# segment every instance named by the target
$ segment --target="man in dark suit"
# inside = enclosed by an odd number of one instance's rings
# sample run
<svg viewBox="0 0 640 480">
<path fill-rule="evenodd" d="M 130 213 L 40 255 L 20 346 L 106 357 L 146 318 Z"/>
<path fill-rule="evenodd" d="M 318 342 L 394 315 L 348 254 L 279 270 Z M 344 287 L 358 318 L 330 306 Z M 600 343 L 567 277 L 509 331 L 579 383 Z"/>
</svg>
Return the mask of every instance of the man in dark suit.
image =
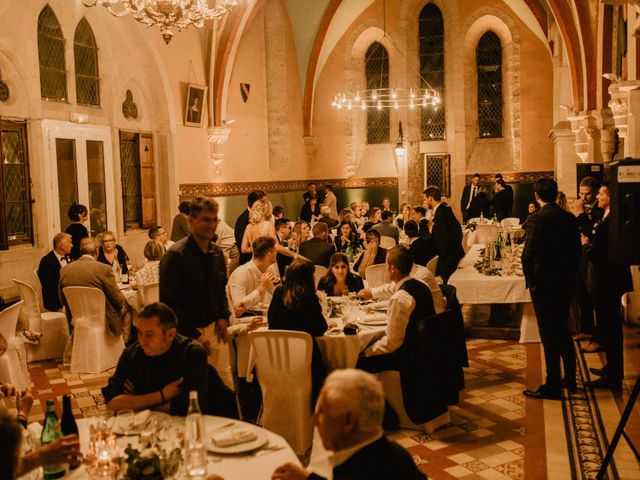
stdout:
<svg viewBox="0 0 640 480">
<path fill-rule="evenodd" d="M 459 262 L 464 256 L 464 252 L 462 244 L 462 228 L 451 207 L 441 201 L 441 193 L 439 187 L 431 186 L 423 191 L 427 206 L 433 211 L 433 220 L 430 225 L 431 235 L 435 242 L 439 259 L 436 274 L 440 276 L 446 285 L 449 278 L 457 268 Z"/>
<path fill-rule="evenodd" d="M 249 222 L 249 208 L 251 208 L 255 202 L 267 196 L 264 191 L 257 190 L 249 193 L 247 199 L 248 208 L 243 211 L 238 217 L 234 226 L 234 233 L 236 244 L 239 250 L 242 244 L 242 241 L 244 234 Z M 251 253 L 240 253 L 240 257 L 239 264 L 243 264 L 251 260 Z"/>
<path fill-rule="evenodd" d="M 527 286 L 530 292 L 537 319 L 545 356 L 546 370 L 546 382 L 536 390 L 524 390 L 526 396 L 539 399 L 560 399 L 561 391 L 560 358 L 563 362 L 565 387 L 575 389 L 575 355 L 568 327 L 569 308 L 575 285 L 575 278 L 578 262 L 581 252 L 579 232 L 576 218 L 570 213 L 565 211 L 555 203 L 558 191 L 557 183 L 553 179 L 545 177 L 537 180 L 534 185 L 535 197 L 541 208 L 536 214 L 529 217 L 527 228 L 527 239 L 522 256 L 522 264 Z"/>
<path fill-rule="evenodd" d="M 287 247 L 291 236 L 292 230 L 289 220 L 285 218 L 280 218 L 275 221 L 275 227 L 277 236 L 278 244 Z M 286 269 L 292 262 L 293 258 L 280 253 L 278 253 L 276 257 L 276 261 L 281 278 L 283 277 Z"/>
<path fill-rule="evenodd" d="M 426 236 L 430 236 L 429 227 L 429 222 L 426 216 L 426 208 L 422 206 L 415 206 L 412 210 L 412 219 L 418 224 L 419 230 L 419 236 L 422 237 Z"/>
<path fill-rule="evenodd" d="M 504 179 L 501 173 L 496 173 L 494 177 L 496 182 L 499 180 L 503 180 L 504 183 L 503 186 L 507 193 L 506 195 L 510 206 L 510 211 L 512 208 L 514 197 L 514 195 L 513 188 L 504 181 Z"/>
<path fill-rule="evenodd" d="M 479 217 L 484 216 L 484 218 L 489 218 L 490 214 L 491 203 L 488 198 L 486 193 L 486 189 L 484 186 L 480 186 L 477 195 L 473 198 L 467 211 L 468 218 L 466 219 L 468 220 Z"/>
<path fill-rule="evenodd" d="M 372 375 L 362 371 L 351 369 L 335 370 L 328 376 L 321 391 L 313 421 L 318 430 L 324 448 L 333 453 L 333 480 L 368 479 L 373 480 L 384 479 L 421 480 L 427 478 L 418 468 L 407 451 L 399 445 L 387 439 L 382 428 L 384 405 L 384 395 L 381 385 Z M 314 473 L 309 473 L 294 463 L 286 463 L 275 470 L 271 478 L 275 480 L 320 480 L 324 478 Z"/>
<path fill-rule="evenodd" d="M 335 251 L 335 246 L 328 239 L 329 236 L 327 224 L 322 222 L 317 222 L 313 227 L 312 231 L 313 235 L 312 239 L 302 242 L 299 248 L 299 254 L 307 258 L 315 265 L 320 265 L 328 268 L 330 259 Z"/>
<path fill-rule="evenodd" d="M 72 237 L 66 233 L 62 232 L 55 235 L 53 241 L 53 249 L 42 258 L 39 264 L 37 273 L 42 287 L 42 296 L 45 309 L 51 311 L 59 311 L 62 307 L 58 288 L 60 276 L 60 269 L 66 264 L 71 262 L 70 254 L 72 247 Z"/>
<path fill-rule="evenodd" d="M 424 267 L 437 254 L 435 242 L 431 236 L 420 237 L 418 224 L 413 220 L 409 220 L 404 223 L 404 231 L 409 240 L 409 249 L 413 262 Z"/>
<path fill-rule="evenodd" d="M 499 221 L 505 218 L 511 217 L 512 213 L 513 197 L 506 188 L 507 186 L 505 182 L 500 178 L 496 180 L 494 194 L 492 199 L 493 211 Z"/>
<path fill-rule="evenodd" d="M 467 221 L 470 217 L 469 213 L 468 211 L 470 207 L 472 202 L 476 197 L 480 191 L 480 187 L 479 183 L 480 181 L 480 177 L 479 173 L 475 173 L 472 178 L 471 184 L 464 187 L 461 199 L 460 207 L 463 217 L 463 221 Z"/>
</svg>

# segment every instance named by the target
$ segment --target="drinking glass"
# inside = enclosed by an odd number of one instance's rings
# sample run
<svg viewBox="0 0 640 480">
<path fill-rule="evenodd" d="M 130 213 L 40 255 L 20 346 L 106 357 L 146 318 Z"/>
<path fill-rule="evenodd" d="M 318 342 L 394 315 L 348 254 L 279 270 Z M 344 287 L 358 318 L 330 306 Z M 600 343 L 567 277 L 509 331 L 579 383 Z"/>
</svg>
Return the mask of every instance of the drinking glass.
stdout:
<svg viewBox="0 0 640 480">
<path fill-rule="evenodd" d="M 135 418 L 133 410 L 129 409 L 125 409 L 117 412 L 117 419 L 118 425 L 123 431 L 125 436 L 129 436 L 133 427 Z"/>
<path fill-rule="evenodd" d="M 103 430 L 110 433 L 114 426 L 114 422 L 115 418 L 114 416 L 114 412 L 110 410 L 105 410 L 100 412 L 98 419 L 98 429 Z"/>
</svg>

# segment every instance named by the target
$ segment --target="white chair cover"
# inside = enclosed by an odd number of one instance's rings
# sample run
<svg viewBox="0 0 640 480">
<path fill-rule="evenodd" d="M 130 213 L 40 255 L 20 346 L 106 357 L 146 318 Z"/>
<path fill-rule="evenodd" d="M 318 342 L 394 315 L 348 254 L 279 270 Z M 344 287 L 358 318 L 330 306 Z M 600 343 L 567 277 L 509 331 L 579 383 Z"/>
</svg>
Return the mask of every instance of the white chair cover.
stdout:
<svg viewBox="0 0 640 480">
<path fill-rule="evenodd" d="M 314 282 L 317 288 L 317 286 L 321 278 L 325 276 L 328 270 L 326 267 L 319 265 L 315 265 Z"/>
<path fill-rule="evenodd" d="M 468 223 L 472 223 L 479 224 L 481 221 L 481 217 L 473 217 L 468 220 Z"/>
<path fill-rule="evenodd" d="M 71 358 L 71 372 L 99 373 L 116 366 L 124 347 L 122 336 L 114 336 L 108 333 L 106 324 L 105 309 L 105 295 L 100 289 L 85 287 L 64 287 L 63 292 L 68 304 L 72 317 L 74 328 Z"/>
<path fill-rule="evenodd" d="M 22 339 L 15 335 L 18 318 L 24 302 L 20 301 L 0 312 L 0 332 L 7 342 L 7 350 L 4 355 L 0 356 L 0 382 L 13 384 L 23 390 L 27 388 L 29 383 L 29 377 L 22 345 Z"/>
<path fill-rule="evenodd" d="M 495 242 L 497 239 L 499 234 L 500 226 L 495 224 L 480 224 L 476 226 L 476 231 L 477 239 L 476 243 L 481 244 L 485 244 Z"/>
<path fill-rule="evenodd" d="M 263 396 L 263 405 L 260 423 L 264 428 L 284 437 L 298 455 L 304 455 L 312 444 L 312 418 L 311 395 L 312 388 L 311 369 L 312 338 L 308 333 L 284 330 L 271 330 L 269 331 L 254 331 L 249 334 L 256 363 L 257 373 Z"/>
<path fill-rule="evenodd" d="M 34 287 L 25 282 L 16 279 L 12 279 L 20 291 L 20 296 L 24 303 L 22 312 L 25 318 L 25 324 L 30 330 L 43 333 L 38 345 L 26 344 L 27 361 L 34 361 L 59 358 L 63 357 L 65 348 L 69 339 L 69 329 L 67 319 L 65 314 L 61 312 L 41 312 L 36 291 Z"/>
<path fill-rule="evenodd" d="M 386 264 L 382 264 L 376 264 L 368 266 L 366 270 L 366 280 L 368 284 L 368 288 L 372 288 L 380 286 L 390 282 L 388 275 Z"/>
<path fill-rule="evenodd" d="M 399 419 L 399 425 L 401 428 L 424 431 L 430 434 L 440 427 L 451 422 L 449 411 L 434 419 L 423 424 L 414 424 L 409 418 L 404 407 L 403 395 L 400 380 L 400 373 L 397 371 L 383 371 L 380 375 L 380 380 L 382 384 L 385 396 L 387 400 L 391 405 L 397 414 Z"/>
<path fill-rule="evenodd" d="M 435 255 L 426 265 L 426 267 L 435 277 L 439 259 L 439 255 Z"/>
<path fill-rule="evenodd" d="M 387 249 L 393 248 L 396 244 L 395 238 L 387 236 L 381 236 L 380 245 L 380 247 Z"/>
<path fill-rule="evenodd" d="M 143 285 L 143 295 L 144 305 L 148 305 L 152 303 L 159 302 L 159 283 L 157 282 L 155 283 L 151 283 Z"/>
<path fill-rule="evenodd" d="M 501 225 L 503 229 L 513 228 L 514 227 L 518 227 L 520 224 L 520 219 L 517 217 L 507 217 L 509 218 L 505 218 L 501 221 Z"/>
</svg>

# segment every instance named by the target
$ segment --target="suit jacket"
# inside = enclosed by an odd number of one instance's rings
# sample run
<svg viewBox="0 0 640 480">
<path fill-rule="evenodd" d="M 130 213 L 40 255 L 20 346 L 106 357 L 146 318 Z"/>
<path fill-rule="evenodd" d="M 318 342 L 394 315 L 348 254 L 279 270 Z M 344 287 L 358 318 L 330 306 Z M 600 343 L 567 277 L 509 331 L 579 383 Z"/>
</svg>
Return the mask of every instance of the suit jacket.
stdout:
<svg viewBox="0 0 640 480">
<path fill-rule="evenodd" d="M 382 436 L 381 438 L 367 445 L 355 453 L 344 462 L 333 469 L 333 480 L 386 480 L 391 479 L 414 480 L 422 480 L 428 478 L 418 468 L 410 455 L 404 448 Z M 311 474 L 308 480 L 319 480 L 323 478 L 316 474 Z"/>
<path fill-rule="evenodd" d="M 335 248 L 333 244 L 323 239 L 316 237 L 301 243 L 299 249 L 299 254 L 307 258 L 316 265 L 326 266 L 328 269 L 331 256 L 335 253 Z"/>
<path fill-rule="evenodd" d="M 337 198 L 333 192 L 329 191 L 325 196 L 324 200 L 322 203 L 330 208 L 331 212 L 329 216 L 332 218 L 338 218 L 337 202 Z"/>
<path fill-rule="evenodd" d="M 473 217 L 467 213 L 467 206 L 469 203 L 469 199 L 471 192 L 472 185 L 466 185 L 463 190 L 460 205 L 460 209 L 463 215 L 463 219 L 466 220 Z M 476 197 L 479 192 L 480 184 L 476 188 Z"/>
<path fill-rule="evenodd" d="M 561 289 L 571 288 L 575 283 L 575 277 L 581 250 L 577 221 L 573 215 L 552 202 L 544 206 L 535 214 L 528 217 L 527 222 L 527 236 L 522 256 L 522 266 L 528 288 Z"/>
<path fill-rule="evenodd" d="M 236 244 L 239 250 L 241 249 L 244 233 L 249 223 L 249 210 L 245 209 L 238 217 L 235 223 L 234 228 L 234 233 Z M 240 264 L 243 264 L 252 259 L 252 253 L 244 253 L 240 252 Z"/>
<path fill-rule="evenodd" d="M 399 230 L 397 226 L 389 221 L 384 220 L 370 228 L 374 229 L 372 230 L 377 230 L 381 236 L 386 236 L 394 238 L 397 245 L 399 242 Z"/>
<path fill-rule="evenodd" d="M 42 287 L 42 291 L 43 303 L 46 310 L 53 311 L 59 311 L 62 307 L 58 288 L 60 276 L 61 265 L 54 251 L 50 250 L 40 261 L 37 273 Z"/>
<path fill-rule="evenodd" d="M 512 213 L 513 195 L 511 191 L 511 195 L 506 188 L 503 190 L 498 192 L 494 192 L 492 200 L 493 207 L 493 211 L 499 220 L 509 217 L 511 217 Z"/>
<path fill-rule="evenodd" d="M 425 266 L 433 257 L 437 255 L 437 249 L 434 241 L 432 237 L 418 237 L 410 243 L 409 249 L 413 262 L 419 265 Z"/>
<path fill-rule="evenodd" d="M 433 228 L 431 234 L 435 242 L 439 258 L 436 274 L 442 277 L 446 282 L 456 269 L 459 262 L 464 256 L 464 250 L 462 244 L 462 231 L 461 226 L 454 214 L 452 209 L 446 203 L 441 203 L 437 208 L 433 220 Z"/>
<path fill-rule="evenodd" d="M 467 212 L 467 220 L 471 218 L 480 217 L 482 213 L 486 219 L 490 216 L 490 210 L 491 204 L 489 200 L 484 192 L 480 192 L 472 201 L 470 206 Z"/>
<path fill-rule="evenodd" d="M 122 328 L 121 313 L 126 302 L 125 298 L 116 283 L 112 268 L 87 256 L 83 256 L 76 261 L 64 266 L 60 271 L 60 299 L 63 305 L 67 306 L 67 315 L 74 315 L 70 310 L 63 292 L 64 287 L 76 286 L 98 288 L 104 292 L 106 305 L 105 309 L 108 331 L 115 336 L 122 334 Z"/>
</svg>

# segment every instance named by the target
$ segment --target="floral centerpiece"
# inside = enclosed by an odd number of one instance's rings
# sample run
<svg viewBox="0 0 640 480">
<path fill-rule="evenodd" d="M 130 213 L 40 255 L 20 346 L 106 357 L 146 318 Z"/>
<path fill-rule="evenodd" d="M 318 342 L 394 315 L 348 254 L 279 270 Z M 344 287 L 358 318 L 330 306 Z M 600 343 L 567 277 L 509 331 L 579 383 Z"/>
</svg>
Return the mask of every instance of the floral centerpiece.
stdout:
<svg viewBox="0 0 640 480">
<path fill-rule="evenodd" d="M 126 480 L 164 480 L 172 477 L 178 472 L 180 465 L 182 459 L 180 449 L 176 448 L 168 453 L 159 446 L 152 446 L 148 443 L 147 447 L 141 450 L 135 449 L 129 444 L 125 451 L 126 458 L 124 460 L 124 474 L 123 478 Z"/>
</svg>

